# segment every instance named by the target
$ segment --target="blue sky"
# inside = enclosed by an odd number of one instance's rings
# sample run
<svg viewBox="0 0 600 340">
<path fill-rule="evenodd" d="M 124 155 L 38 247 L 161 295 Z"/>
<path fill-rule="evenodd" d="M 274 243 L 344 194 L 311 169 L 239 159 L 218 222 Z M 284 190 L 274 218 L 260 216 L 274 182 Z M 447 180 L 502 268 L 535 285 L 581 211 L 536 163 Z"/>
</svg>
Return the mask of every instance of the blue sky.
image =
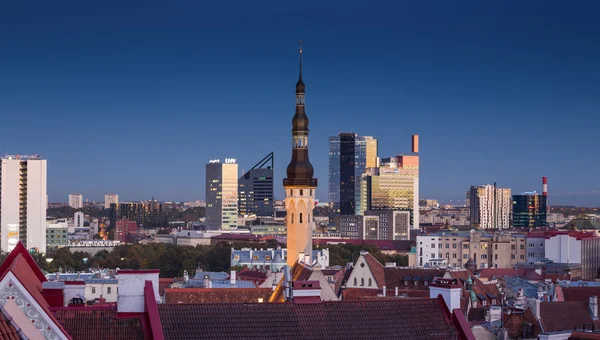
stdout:
<svg viewBox="0 0 600 340">
<path fill-rule="evenodd" d="M 541 176 L 548 176 L 552 204 L 600 205 L 599 151 L 600 77 L 600 4 L 596 1 L 447 1 L 237 2 L 176 1 L 172 2 L 3 1 L 0 5 L 0 150 L 15 154 L 38 153 L 48 159 L 48 190 L 51 201 L 66 201 L 69 192 L 80 192 L 91 200 L 102 200 L 104 192 L 118 192 L 122 199 L 192 200 L 204 198 L 204 166 L 211 158 L 237 158 L 240 168 L 247 170 L 270 151 L 275 151 L 277 197 L 282 198 L 281 180 L 290 157 L 291 121 L 294 111 L 298 39 L 304 40 L 304 78 L 307 88 L 307 112 L 311 120 L 310 154 L 320 185 L 316 195 L 323 200 L 327 197 L 327 137 L 348 130 L 380 139 L 380 157 L 410 151 L 410 134 L 421 135 L 421 196 L 451 200 L 463 199 L 469 185 L 495 182 L 516 192 L 541 189 Z"/>
</svg>

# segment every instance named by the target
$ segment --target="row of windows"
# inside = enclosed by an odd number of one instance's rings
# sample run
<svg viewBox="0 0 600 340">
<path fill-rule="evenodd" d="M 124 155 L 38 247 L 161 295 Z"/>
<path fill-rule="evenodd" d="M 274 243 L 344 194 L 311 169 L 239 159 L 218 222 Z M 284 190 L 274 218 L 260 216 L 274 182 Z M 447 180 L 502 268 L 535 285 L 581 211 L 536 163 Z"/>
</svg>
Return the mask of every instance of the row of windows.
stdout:
<svg viewBox="0 0 600 340">
<path fill-rule="evenodd" d="M 107 289 L 106 294 L 109 295 L 112 293 L 112 287 L 107 287 Z M 96 287 L 92 287 L 91 290 L 92 288 L 92 294 L 96 294 Z M 116 287 L 116 294 L 118 294 L 118 287 Z"/>
</svg>

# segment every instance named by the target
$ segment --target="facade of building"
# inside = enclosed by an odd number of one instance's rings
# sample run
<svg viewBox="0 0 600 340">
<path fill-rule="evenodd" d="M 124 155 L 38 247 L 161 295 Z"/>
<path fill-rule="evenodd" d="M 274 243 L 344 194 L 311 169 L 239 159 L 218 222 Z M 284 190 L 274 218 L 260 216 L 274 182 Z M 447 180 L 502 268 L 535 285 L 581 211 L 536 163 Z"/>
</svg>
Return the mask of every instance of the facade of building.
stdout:
<svg viewBox="0 0 600 340">
<path fill-rule="evenodd" d="M 469 232 L 439 232 L 428 235 L 417 235 L 417 263 L 418 267 L 427 266 L 434 266 L 441 263 L 453 267 L 464 268 L 468 260 L 472 261 L 477 269 L 488 268 L 512 268 L 518 263 L 526 263 L 526 234 L 491 233 L 473 230 Z"/>
<path fill-rule="evenodd" d="M 52 223 L 47 225 L 46 232 L 46 248 L 63 247 L 68 245 L 68 226 L 62 223 L 56 224 Z"/>
<path fill-rule="evenodd" d="M 556 263 L 581 264 L 582 268 L 581 278 L 587 280 L 592 280 L 598 278 L 600 273 L 600 238 L 593 232 L 549 230 L 551 231 L 531 232 L 527 235 L 528 250 L 540 244 L 544 251 L 543 255 L 539 252 L 530 251 L 531 261 L 534 263 L 541 258 L 542 260 L 546 259 Z"/>
<path fill-rule="evenodd" d="M 147 202 L 123 202 L 118 204 L 112 203 L 109 212 L 109 217 L 112 228 L 116 227 L 116 222 L 119 220 L 126 220 L 135 221 L 138 226 L 152 229 L 156 228 L 167 227 L 169 226 L 168 219 L 167 208 L 164 204 L 153 201 Z"/>
<path fill-rule="evenodd" d="M 312 255 L 312 233 L 315 228 L 313 220 L 313 211 L 315 204 L 315 192 L 317 185 L 317 179 L 313 178 L 314 169 L 309 159 L 308 139 L 309 131 L 309 120 L 305 110 L 305 85 L 302 79 L 302 51 L 300 47 L 300 70 L 299 79 L 296 85 L 296 107 L 295 114 L 292 120 L 292 158 L 286 170 L 286 178 L 282 179 L 286 196 L 285 200 L 287 233 L 287 264 L 292 266 L 303 257 Z"/>
<path fill-rule="evenodd" d="M 79 209 L 83 208 L 83 195 L 78 193 L 71 193 L 73 194 L 69 194 L 69 205 L 70 207 L 75 209 Z"/>
<path fill-rule="evenodd" d="M 206 225 L 207 229 L 231 229 L 237 227 L 238 205 L 238 165 L 235 159 L 226 159 L 223 164 L 218 160 L 211 160 L 206 166 Z"/>
<path fill-rule="evenodd" d="M 0 160 L 0 223 L 1 251 L 12 251 L 20 240 L 30 250 L 46 253 L 46 218 L 47 196 L 47 162 L 36 155 L 32 156 L 18 156 L 6 156 Z"/>
<path fill-rule="evenodd" d="M 333 136 L 329 138 L 329 200 L 333 205 L 335 212 L 344 215 L 349 215 L 358 214 L 365 209 L 361 208 L 360 192 L 361 185 L 360 180 L 366 168 L 377 167 L 377 160 L 378 144 L 377 139 L 370 136 L 360 136 L 355 133 L 341 133 L 337 136 Z"/>
<path fill-rule="evenodd" d="M 270 153 L 251 169 L 238 179 L 238 211 L 240 215 L 273 216 L 274 212 L 274 202 L 273 179 L 274 175 L 273 162 L 273 153 Z"/>
<path fill-rule="evenodd" d="M 532 193 L 523 193 L 520 195 L 512 195 L 512 201 L 513 205 L 512 210 L 512 214 L 513 226 L 516 228 L 530 228 L 543 227 L 547 226 L 547 204 L 546 206 L 547 196 L 537 194 L 534 192 Z"/>
<path fill-rule="evenodd" d="M 111 204 L 117 204 L 118 206 L 119 200 L 119 195 L 114 193 L 109 193 L 104 195 L 104 203 L 105 209 L 110 209 Z"/>
<path fill-rule="evenodd" d="M 359 214 L 363 215 L 366 210 L 393 210 L 406 211 L 410 212 L 410 228 L 419 229 L 419 156 L 412 155 L 410 156 L 401 156 L 384 159 L 382 159 L 379 167 L 367 169 L 366 173 L 362 175 L 361 184 L 361 201 Z"/>
<path fill-rule="evenodd" d="M 73 221 L 75 229 L 76 228 L 82 228 L 84 227 L 85 217 L 84 213 L 82 211 L 78 211 L 74 213 L 74 217 Z"/>
<path fill-rule="evenodd" d="M 115 240 L 121 241 L 119 242 L 123 243 L 132 243 L 133 239 L 137 232 L 137 225 L 135 221 L 131 221 L 126 219 L 124 220 L 120 220 L 116 222 L 115 236 Z"/>
<path fill-rule="evenodd" d="M 287 251 L 285 248 L 275 249 L 270 248 L 264 249 L 256 249 L 248 248 L 236 249 L 232 248 L 231 255 L 231 268 L 240 267 L 244 267 L 261 270 L 268 270 L 278 272 L 282 271 L 284 266 L 287 264 Z M 312 251 L 312 261 L 319 264 L 324 268 L 329 267 L 329 253 L 328 249 L 317 249 Z"/>
<path fill-rule="evenodd" d="M 510 188 L 497 188 L 496 184 L 492 185 L 488 185 L 472 186 L 467 194 L 467 201 L 470 208 L 470 220 L 471 224 L 486 229 L 502 229 L 511 227 L 511 219 L 512 215 L 511 210 L 512 207 L 511 192 Z"/>
</svg>

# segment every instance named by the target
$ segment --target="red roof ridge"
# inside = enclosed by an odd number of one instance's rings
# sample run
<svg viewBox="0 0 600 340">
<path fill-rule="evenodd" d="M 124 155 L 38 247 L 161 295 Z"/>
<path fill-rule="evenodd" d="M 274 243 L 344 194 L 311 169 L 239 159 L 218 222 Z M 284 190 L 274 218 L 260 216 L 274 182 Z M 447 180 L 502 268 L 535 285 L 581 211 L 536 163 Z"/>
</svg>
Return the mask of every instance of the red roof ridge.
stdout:
<svg viewBox="0 0 600 340">
<path fill-rule="evenodd" d="M 25 260 L 36 276 L 41 282 L 47 281 L 45 276 L 31 255 L 27 250 L 23 244 L 23 243 L 19 241 L 13 250 L 9 254 L 5 260 L 0 266 L 0 277 L 4 277 L 9 268 L 11 268 L 14 261 L 17 256 L 21 255 Z"/>
<path fill-rule="evenodd" d="M 386 285 L 384 267 L 382 264 L 369 253 L 365 254 L 364 255 L 365 259 L 370 268 L 372 273 L 379 288 L 381 288 Z"/>
</svg>

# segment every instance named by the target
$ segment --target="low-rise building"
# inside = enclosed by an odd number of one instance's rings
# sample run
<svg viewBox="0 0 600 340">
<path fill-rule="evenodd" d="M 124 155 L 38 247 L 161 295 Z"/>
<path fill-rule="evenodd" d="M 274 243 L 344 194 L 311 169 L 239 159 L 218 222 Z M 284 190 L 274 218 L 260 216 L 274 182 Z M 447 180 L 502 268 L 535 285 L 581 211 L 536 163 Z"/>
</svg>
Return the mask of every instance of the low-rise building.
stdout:
<svg viewBox="0 0 600 340">
<path fill-rule="evenodd" d="M 287 254 L 287 249 L 283 248 L 276 249 L 272 248 L 262 249 L 243 248 L 238 250 L 232 248 L 231 255 L 231 267 L 244 267 L 261 270 L 281 271 L 286 264 Z M 324 268 L 329 267 L 329 249 L 314 249 L 311 257 L 314 263 L 319 263 Z"/>
<path fill-rule="evenodd" d="M 473 229 L 469 232 L 465 231 L 441 230 L 431 234 L 417 236 L 417 266 L 430 266 L 441 261 L 445 265 L 463 269 L 470 258 L 475 265 L 476 269 L 489 268 L 511 268 L 517 263 L 526 261 L 526 234 L 502 232 L 492 233 L 486 231 Z"/>
</svg>

